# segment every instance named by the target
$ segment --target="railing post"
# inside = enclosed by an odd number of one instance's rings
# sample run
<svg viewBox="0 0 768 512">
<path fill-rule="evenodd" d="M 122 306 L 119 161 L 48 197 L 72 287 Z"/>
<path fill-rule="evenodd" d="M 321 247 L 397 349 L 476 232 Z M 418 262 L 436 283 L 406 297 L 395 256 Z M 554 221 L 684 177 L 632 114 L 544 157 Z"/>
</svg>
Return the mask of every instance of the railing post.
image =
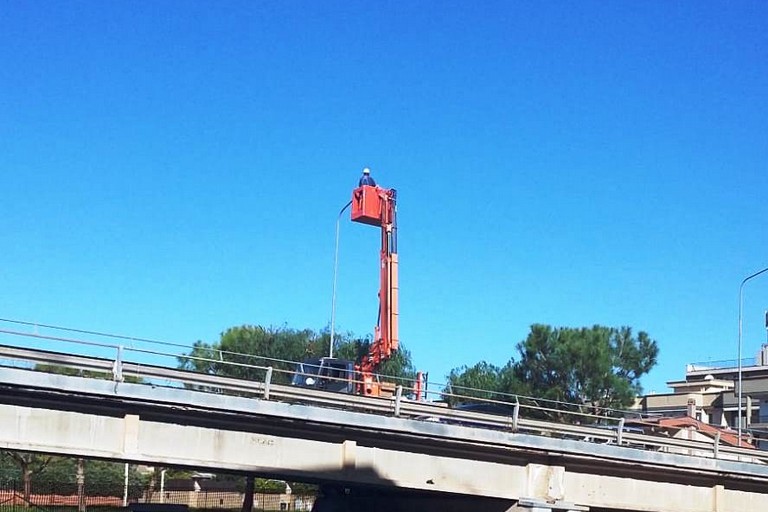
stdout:
<svg viewBox="0 0 768 512">
<path fill-rule="evenodd" d="M 402 395 L 402 385 L 398 385 L 396 388 L 395 403 L 395 408 L 394 413 L 395 417 L 399 417 L 400 416 L 400 412 Z"/>
<path fill-rule="evenodd" d="M 719 458 L 719 447 L 721 435 L 721 431 L 717 431 L 714 440 L 714 458 L 717 459 Z"/>
<path fill-rule="evenodd" d="M 113 380 L 116 382 L 124 382 L 123 369 L 123 352 L 124 348 L 121 344 L 117 348 L 117 355 L 115 360 L 113 364 Z"/>
<path fill-rule="evenodd" d="M 621 446 L 623 442 L 623 430 L 625 422 L 625 418 L 621 417 L 619 420 L 617 431 L 617 446 Z"/>
<path fill-rule="evenodd" d="M 263 398 L 269 401 L 270 393 L 271 380 L 273 372 L 273 367 L 271 366 L 267 368 L 265 377 Z"/>
<path fill-rule="evenodd" d="M 520 405 L 519 400 L 516 399 L 514 406 L 512 420 L 512 429 L 513 433 L 518 431 L 519 423 L 519 415 Z"/>
</svg>

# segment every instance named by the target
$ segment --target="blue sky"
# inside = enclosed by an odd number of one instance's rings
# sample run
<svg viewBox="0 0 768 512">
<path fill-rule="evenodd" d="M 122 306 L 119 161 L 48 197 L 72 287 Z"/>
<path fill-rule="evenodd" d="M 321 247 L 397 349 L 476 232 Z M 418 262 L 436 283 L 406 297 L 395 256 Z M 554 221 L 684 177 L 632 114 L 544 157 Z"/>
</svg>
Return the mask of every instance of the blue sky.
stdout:
<svg viewBox="0 0 768 512">
<path fill-rule="evenodd" d="M 768 6 L 763 2 L 152 2 L 8 2 L 0 10 L 0 181 L 3 194 L 0 239 L 0 317 L 76 327 L 186 343 L 217 340 L 223 329 L 243 323 L 321 329 L 330 323 L 335 219 L 366 165 L 380 184 L 399 190 L 401 338 L 418 366 L 439 382 L 451 368 L 484 360 L 503 366 L 534 322 L 559 326 L 624 325 L 648 332 L 660 345 L 659 365 L 642 381 L 647 391 L 665 391 L 665 381 L 683 378 L 686 363 L 737 358 L 738 288 L 742 278 L 768 265 L 765 223 L 768 219 Z M 375 229 L 346 221 L 341 225 L 336 329 L 369 334 L 376 320 L 378 235 Z M 768 306 L 768 273 L 747 283 L 744 296 L 744 354 L 751 357 L 765 340 L 763 312 Z"/>
</svg>

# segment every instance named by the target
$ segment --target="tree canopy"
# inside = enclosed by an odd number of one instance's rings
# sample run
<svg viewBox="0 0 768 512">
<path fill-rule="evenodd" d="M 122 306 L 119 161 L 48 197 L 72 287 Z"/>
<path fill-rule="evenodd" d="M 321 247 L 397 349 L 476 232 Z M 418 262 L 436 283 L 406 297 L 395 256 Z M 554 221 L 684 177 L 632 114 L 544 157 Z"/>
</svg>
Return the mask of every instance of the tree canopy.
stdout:
<svg viewBox="0 0 768 512">
<path fill-rule="evenodd" d="M 329 355 L 330 334 L 326 331 L 317 332 L 310 329 L 297 329 L 286 327 L 267 327 L 252 325 L 243 325 L 229 328 L 222 333 L 218 342 L 213 343 L 197 342 L 190 353 L 178 358 L 179 366 L 184 369 L 205 373 L 251 380 L 262 380 L 265 372 L 257 367 L 273 366 L 272 383 L 288 384 L 296 367 L 293 363 Z M 356 338 L 351 333 L 335 334 L 334 356 L 359 362 L 370 346 L 371 340 Z M 415 373 L 411 360 L 410 352 L 401 345 L 400 350 L 380 366 L 379 373 L 388 376 L 412 379 Z"/>
<path fill-rule="evenodd" d="M 77 458 L 73 458 L 24 452 L 1 451 L 0 456 L 0 483 L 7 485 L 13 482 L 23 482 L 24 497 L 28 501 L 32 490 L 36 493 L 51 493 L 74 494 L 77 488 L 76 475 Z M 124 488 L 124 463 L 95 460 L 87 460 L 85 464 L 85 478 L 86 491 L 91 495 L 121 496 Z M 137 466 L 131 465 L 129 473 L 129 486 L 133 489 L 142 489 L 145 479 L 137 470 Z"/>
<path fill-rule="evenodd" d="M 553 327 L 535 323 L 525 340 L 517 344 L 518 359 L 512 359 L 503 367 L 497 367 L 482 361 L 471 367 L 464 366 L 451 371 L 446 392 L 481 398 L 510 399 L 510 395 L 520 395 L 579 405 L 581 411 L 603 414 L 608 409 L 630 406 L 635 397 L 643 392 L 639 379 L 656 364 L 658 352 L 657 343 L 641 330 L 635 337 L 629 327 L 611 328 L 597 325 L 587 328 Z M 449 397 L 449 401 L 458 401 L 457 397 Z"/>
<path fill-rule="evenodd" d="M 450 403 L 461 400 L 457 397 L 452 396 L 453 394 L 465 397 L 474 397 L 484 399 L 494 399 L 499 398 L 498 394 L 502 391 L 502 368 L 483 361 L 471 367 L 465 366 L 453 369 L 448 376 L 448 385 L 445 395 Z"/>
<path fill-rule="evenodd" d="M 219 341 L 211 344 L 200 341 L 195 343 L 191 352 L 178 358 L 179 366 L 184 369 L 205 373 L 249 380 L 263 380 L 264 372 L 257 367 L 274 367 L 272 381 L 279 384 L 289 384 L 294 367 L 290 362 L 300 361 L 312 357 L 318 357 L 327 351 L 328 343 L 328 336 L 319 335 L 310 329 L 299 330 L 285 327 L 278 328 L 248 325 L 229 328 L 221 334 Z"/>
<path fill-rule="evenodd" d="M 404 379 L 411 382 L 415 377 L 416 371 L 412 363 L 411 354 L 409 350 L 401 343 L 399 349 L 393 353 L 390 359 L 382 362 L 379 366 L 377 373 L 383 376 L 391 377 L 396 380 Z M 368 352 L 372 342 L 370 339 L 355 339 L 347 335 L 337 346 L 335 352 L 335 356 L 343 359 L 352 360 L 358 363 Z"/>
</svg>

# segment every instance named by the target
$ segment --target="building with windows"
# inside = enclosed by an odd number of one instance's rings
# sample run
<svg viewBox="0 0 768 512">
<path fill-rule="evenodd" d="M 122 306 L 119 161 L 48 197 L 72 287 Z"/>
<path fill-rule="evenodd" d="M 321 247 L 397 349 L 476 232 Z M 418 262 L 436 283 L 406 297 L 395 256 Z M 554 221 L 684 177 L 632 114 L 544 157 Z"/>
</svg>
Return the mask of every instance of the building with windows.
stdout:
<svg viewBox="0 0 768 512">
<path fill-rule="evenodd" d="M 650 394 L 639 398 L 634 409 L 648 417 L 691 417 L 705 424 L 733 430 L 738 429 L 738 383 L 739 367 L 738 360 L 687 364 L 684 380 L 667 382 L 672 392 L 659 394 Z M 764 344 L 754 358 L 743 359 L 741 363 L 742 398 L 742 428 L 747 437 L 754 438 L 760 448 L 768 450 L 768 344 Z"/>
</svg>

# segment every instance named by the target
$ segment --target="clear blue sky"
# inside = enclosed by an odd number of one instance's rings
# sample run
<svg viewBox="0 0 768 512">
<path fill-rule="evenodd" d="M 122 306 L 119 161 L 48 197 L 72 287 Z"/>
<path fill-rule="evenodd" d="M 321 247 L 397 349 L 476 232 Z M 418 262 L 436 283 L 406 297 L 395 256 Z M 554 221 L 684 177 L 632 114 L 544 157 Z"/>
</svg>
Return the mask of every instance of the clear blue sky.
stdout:
<svg viewBox="0 0 768 512">
<path fill-rule="evenodd" d="M 335 220 L 365 165 L 381 185 L 399 189 L 401 337 L 417 365 L 438 382 L 453 367 L 485 360 L 503 366 L 534 322 L 560 326 L 625 325 L 648 332 L 660 345 L 659 365 L 642 381 L 647 391 L 664 391 L 666 381 L 683 378 L 686 363 L 737 358 L 738 286 L 744 277 L 768 265 L 768 5 L 764 2 L 236 2 L 51 2 L 6 1 L 0 11 L 0 316 L 186 343 L 217 340 L 223 329 L 245 323 L 319 329 L 329 325 Z M 376 320 L 378 235 L 375 229 L 344 221 L 341 228 L 337 329 L 369 334 Z M 763 312 L 768 306 L 768 274 L 745 286 L 744 353 L 750 357 L 765 339 Z"/>
</svg>

